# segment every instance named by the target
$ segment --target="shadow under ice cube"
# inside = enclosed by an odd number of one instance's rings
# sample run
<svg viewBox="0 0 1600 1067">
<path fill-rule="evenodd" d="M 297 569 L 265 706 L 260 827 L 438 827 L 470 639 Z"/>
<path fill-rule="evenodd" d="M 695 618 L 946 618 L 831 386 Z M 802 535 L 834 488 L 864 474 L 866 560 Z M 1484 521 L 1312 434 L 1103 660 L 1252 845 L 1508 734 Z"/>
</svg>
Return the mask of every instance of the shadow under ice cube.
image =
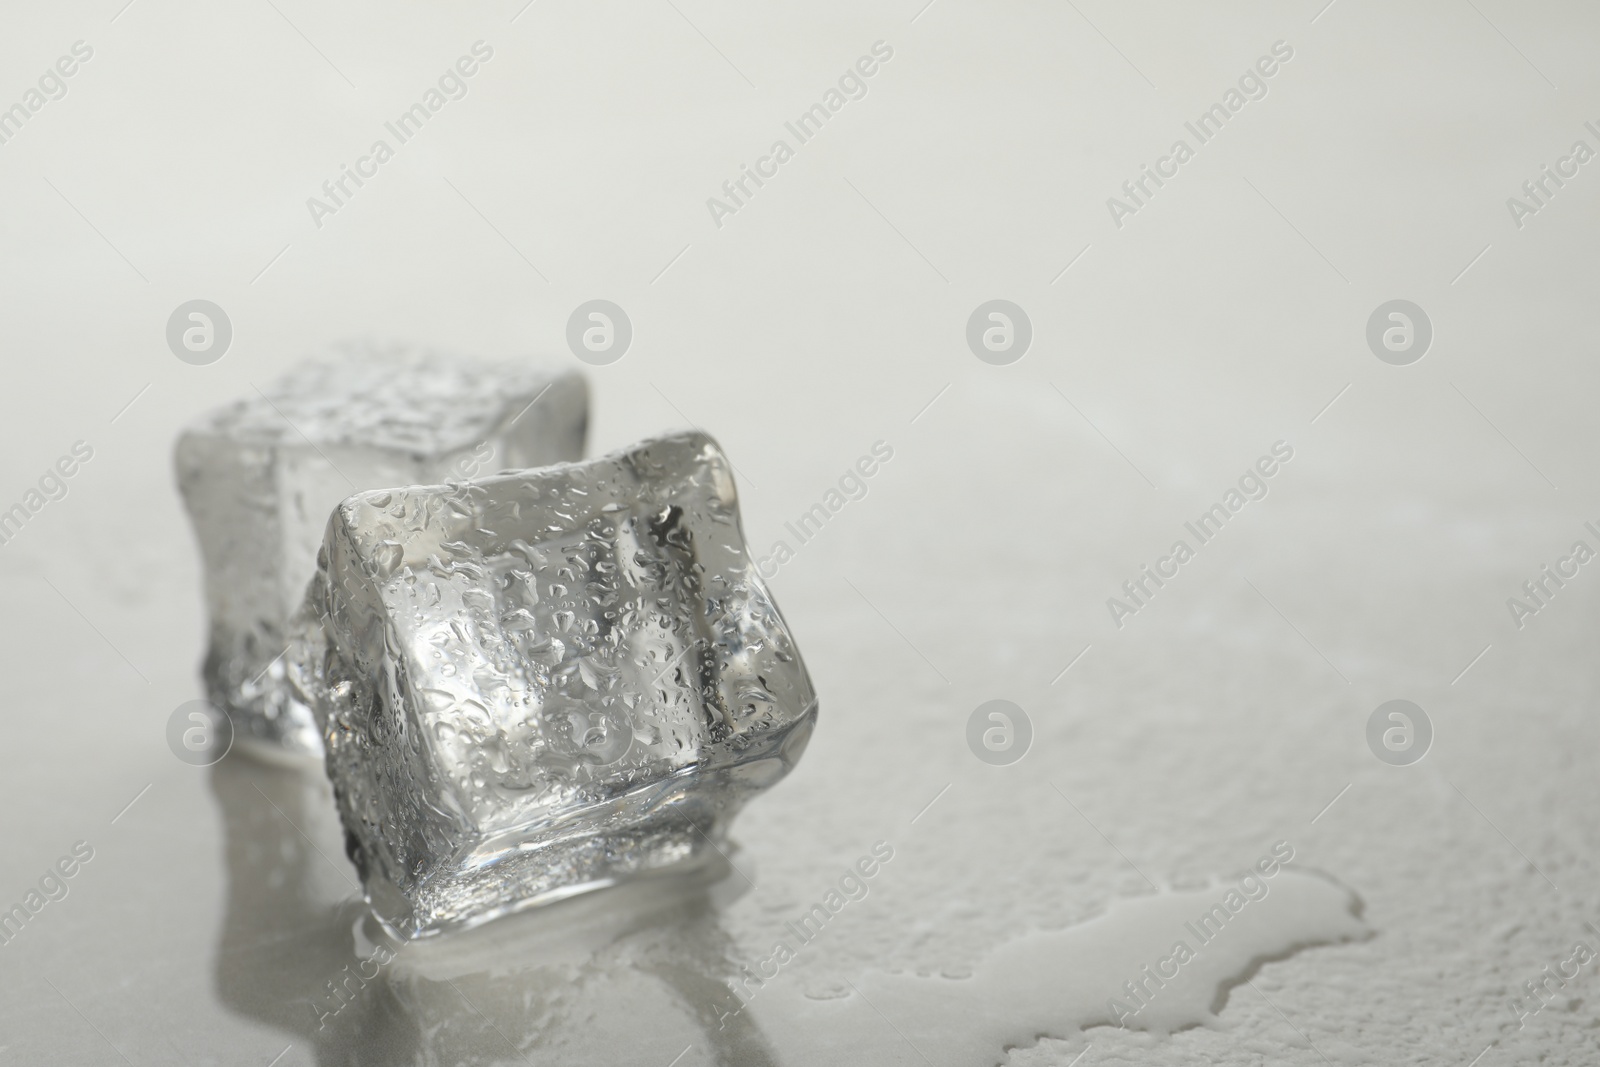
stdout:
<svg viewBox="0 0 1600 1067">
<path fill-rule="evenodd" d="M 816 716 L 816 697 L 787 627 L 745 551 L 730 465 L 714 442 L 700 433 L 657 438 L 598 460 L 494 476 L 474 483 L 357 493 L 339 505 L 330 520 L 318 571 L 299 618 L 306 638 L 292 655 L 291 674 L 316 709 L 349 847 L 375 912 L 403 937 L 429 934 L 643 875 L 713 861 L 733 817 L 747 800 L 788 773 L 808 741 Z"/>
<path fill-rule="evenodd" d="M 429 483 L 581 458 L 587 430 L 587 386 L 576 371 L 553 376 L 523 364 L 479 361 L 398 347 L 349 346 L 301 365 L 265 392 L 214 411 L 184 431 L 174 452 L 179 485 L 194 526 L 204 566 L 210 633 L 203 673 L 211 703 L 230 712 L 237 738 L 261 752 L 315 756 L 321 752 L 320 732 L 311 713 L 286 685 L 285 660 L 290 618 L 303 599 L 331 511 L 340 500 L 361 489 L 387 485 Z"/>
</svg>

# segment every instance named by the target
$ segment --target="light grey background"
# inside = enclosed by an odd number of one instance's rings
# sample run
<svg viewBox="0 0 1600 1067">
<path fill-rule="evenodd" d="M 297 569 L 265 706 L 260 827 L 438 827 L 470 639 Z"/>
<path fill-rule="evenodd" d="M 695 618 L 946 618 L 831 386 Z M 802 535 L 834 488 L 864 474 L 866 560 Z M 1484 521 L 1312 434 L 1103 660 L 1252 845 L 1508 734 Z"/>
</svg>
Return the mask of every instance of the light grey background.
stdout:
<svg viewBox="0 0 1600 1067">
<path fill-rule="evenodd" d="M 1600 519 L 1594 472 L 1596 161 L 1518 229 L 1505 201 L 1600 122 L 1599 13 L 1578 3 L 1041 4 L 749 5 L 672 2 L 398 5 L 105 3 L 8 9 L 0 39 L 0 107 L 81 39 L 95 55 L 0 153 L 0 308 L 6 340 L 0 507 L 9 507 L 78 439 L 95 456 L 0 553 L 6 742 L 0 745 L 0 903 L 9 906 L 80 838 L 96 856 L 0 955 L 0 1063 L 262 1064 L 437 1062 L 837 1063 L 824 1033 L 798 1026 L 720 1033 L 704 1013 L 720 969 L 765 954 L 777 929 L 879 839 L 897 858 L 792 972 L 808 995 L 837 996 L 872 969 L 962 976 L 995 945 L 1088 918 L 1122 895 L 1238 871 L 1279 839 L 1361 895 L 1375 938 L 1270 962 L 1221 1009 L 1222 1026 L 1159 1039 L 1108 1030 L 1014 1034 L 1013 1063 L 1105 1063 L 1594 1063 L 1600 1051 L 1591 969 L 1520 1031 L 1507 1004 L 1597 922 L 1593 563 L 1519 630 L 1505 602 Z M 594 453 L 691 421 L 717 436 L 740 470 L 747 537 L 762 552 L 879 439 L 895 457 L 772 581 L 823 701 L 819 729 L 800 767 L 735 826 L 741 872 L 682 910 L 559 952 L 539 940 L 445 970 L 458 985 L 396 977 L 358 1036 L 317 1042 L 296 1003 L 351 958 L 351 872 L 318 794 L 273 771 L 188 768 L 166 750 L 167 715 L 195 696 L 203 629 L 196 557 L 169 468 L 180 424 L 267 381 L 327 339 L 368 334 L 576 366 L 562 339 L 571 309 L 595 297 L 618 302 L 635 326 L 626 358 L 594 369 Z M 1281 438 L 1295 458 L 1148 606 L 1118 630 L 1104 603 Z M 480 38 L 495 56 L 337 215 L 314 227 L 305 203 Z M 880 39 L 895 56 L 738 214 L 715 227 L 704 203 Z M 1138 214 L 1116 228 L 1105 203 L 1279 39 L 1295 56 Z M 1371 709 L 1403 696 L 1432 717 L 1434 750 L 1410 768 L 1380 764 L 1364 742 Z M 1032 717 L 1033 750 L 1013 767 L 981 764 L 964 742 L 971 709 L 1003 697 Z M 167 315 L 195 297 L 226 308 L 235 338 L 216 365 L 186 366 L 165 348 Z M 1367 315 L 1396 297 L 1427 309 L 1435 340 L 1420 363 L 1390 367 L 1365 347 Z M 1034 342 L 1021 362 L 990 367 L 965 347 L 967 315 L 995 297 L 1027 309 Z M 858 1063 L 921 1063 L 910 1017 L 851 1052 Z"/>
</svg>

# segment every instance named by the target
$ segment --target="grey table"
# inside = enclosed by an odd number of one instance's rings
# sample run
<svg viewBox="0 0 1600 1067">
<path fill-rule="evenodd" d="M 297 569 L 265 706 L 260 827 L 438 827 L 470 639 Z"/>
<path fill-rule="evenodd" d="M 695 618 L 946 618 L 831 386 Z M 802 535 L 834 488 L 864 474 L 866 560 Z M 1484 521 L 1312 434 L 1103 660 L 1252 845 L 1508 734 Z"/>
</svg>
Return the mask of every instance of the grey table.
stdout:
<svg viewBox="0 0 1600 1067">
<path fill-rule="evenodd" d="M 0 110 L 0 308 L 6 331 L 0 506 L 29 513 L 0 546 L 6 739 L 0 747 L 0 907 L 40 905 L 0 949 L 0 1064 L 904 1063 L 1125 1064 L 1595 1063 L 1594 962 L 1573 963 L 1576 943 L 1599 948 L 1593 651 L 1599 579 L 1573 543 L 1600 548 L 1594 455 L 1597 12 L 1578 4 L 1276 5 L 788 5 L 497 3 L 434 9 L 271 2 L 194 9 L 116 0 L 5 15 Z M 667 892 L 603 894 L 371 964 L 374 943 L 319 780 L 233 758 L 200 770 L 174 760 L 163 734 L 171 710 L 196 696 L 203 623 L 193 545 L 171 480 L 170 447 L 183 422 L 268 380 L 328 338 L 371 334 L 568 365 L 567 316 L 594 297 L 625 307 L 635 334 L 623 359 L 593 370 L 595 453 L 685 423 L 713 432 L 738 466 L 747 537 L 763 554 L 879 440 L 894 456 L 771 579 L 822 695 L 820 727 L 798 771 L 744 814 L 724 878 Z M 1171 990 L 1176 1033 L 1078 1024 L 1122 990 L 1150 932 L 1235 879 L 1281 841 L 1296 854 L 1237 941 L 1198 957 L 1209 989 Z M 879 841 L 894 852 L 857 898 L 779 967 L 772 946 Z M 224 307 L 234 335 L 223 359 L 190 366 L 167 349 L 166 318 L 191 298 Z M 1390 699 L 1414 701 L 1432 727 L 1425 759 L 1391 766 L 1368 747 L 1368 718 Z M 1024 710 L 1033 735 L 1021 761 L 993 766 L 967 745 L 973 709 L 1000 698 Z M 973 353 L 968 317 L 995 298 L 1017 304 L 1032 326 L 1027 352 Z M 1432 326 L 1392 351 L 1368 345 L 1368 318 L 1391 300 L 1413 301 Z M 1279 441 L 1294 454 L 1233 510 L 1227 494 Z M 729 1013 L 746 965 L 770 975 L 743 1011 Z M 69 478 L 41 480 L 79 442 L 93 454 Z M 1229 517 L 1203 544 L 1186 528 L 1221 502 Z M 478 40 L 493 53 L 427 101 Z"/>
</svg>

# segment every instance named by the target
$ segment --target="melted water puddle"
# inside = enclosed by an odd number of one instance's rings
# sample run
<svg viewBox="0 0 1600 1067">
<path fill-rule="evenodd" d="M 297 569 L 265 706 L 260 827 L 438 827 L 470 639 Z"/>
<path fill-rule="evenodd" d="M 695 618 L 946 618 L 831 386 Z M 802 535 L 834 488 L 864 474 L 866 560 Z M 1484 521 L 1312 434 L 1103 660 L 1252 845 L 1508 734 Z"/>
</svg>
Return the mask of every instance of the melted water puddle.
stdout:
<svg viewBox="0 0 1600 1067">
<path fill-rule="evenodd" d="M 779 1047 L 823 1054 L 825 1062 L 853 1062 L 870 1047 L 875 1062 L 889 1062 L 897 1045 L 904 1063 L 972 1066 L 1004 1062 L 1008 1048 L 1033 1046 L 1042 1036 L 1068 1038 L 1089 1027 L 1119 1025 L 1160 1035 L 1195 1026 L 1215 1026 L 1230 989 L 1252 976 L 1259 965 L 1313 946 L 1363 939 L 1372 933 L 1360 917 L 1361 903 L 1355 893 L 1327 876 L 1286 867 L 1269 880 L 1254 880 L 1249 895 L 1236 883 L 1219 883 L 1199 889 L 1171 890 L 1115 901 L 1102 916 L 1062 930 L 1039 932 L 998 945 L 965 980 L 870 972 L 852 982 L 853 993 L 835 1000 L 806 998 L 793 976 L 781 974 L 758 990 L 745 1008 Z M 1302 1044 L 1300 1036 L 1285 1034 L 1285 1043 Z"/>
</svg>

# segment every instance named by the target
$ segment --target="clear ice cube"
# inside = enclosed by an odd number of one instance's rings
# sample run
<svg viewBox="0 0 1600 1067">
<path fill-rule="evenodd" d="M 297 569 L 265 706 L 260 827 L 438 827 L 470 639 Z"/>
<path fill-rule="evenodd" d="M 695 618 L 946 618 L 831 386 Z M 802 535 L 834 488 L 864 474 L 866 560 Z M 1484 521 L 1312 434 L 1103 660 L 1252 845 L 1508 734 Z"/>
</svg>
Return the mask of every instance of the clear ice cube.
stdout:
<svg viewBox="0 0 1600 1067">
<path fill-rule="evenodd" d="M 711 863 L 742 803 L 784 776 L 801 754 L 816 719 L 816 695 L 786 625 L 745 550 L 730 465 L 715 443 L 701 433 L 652 439 L 604 458 L 490 477 L 473 483 L 359 493 L 336 508 L 300 620 L 303 639 L 291 655 L 291 675 L 316 710 L 350 851 L 376 914 L 404 938 L 469 926 L 508 912 L 654 872 Z"/>
<path fill-rule="evenodd" d="M 587 427 L 587 385 L 578 372 L 551 374 L 523 364 L 482 361 L 405 347 L 355 343 L 305 362 L 269 389 L 209 414 L 182 432 L 174 453 L 178 482 L 199 542 L 209 616 L 209 643 L 202 670 L 210 701 L 231 713 L 237 739 L 263 753 L 321 754 L 320 734 L 312 714 L 285 683 L 289 623 L 316 569 L 316 556 L 333 507 L 355 491 L 379 486 L 436 482 L 581 458 Z"/>
</svg>

